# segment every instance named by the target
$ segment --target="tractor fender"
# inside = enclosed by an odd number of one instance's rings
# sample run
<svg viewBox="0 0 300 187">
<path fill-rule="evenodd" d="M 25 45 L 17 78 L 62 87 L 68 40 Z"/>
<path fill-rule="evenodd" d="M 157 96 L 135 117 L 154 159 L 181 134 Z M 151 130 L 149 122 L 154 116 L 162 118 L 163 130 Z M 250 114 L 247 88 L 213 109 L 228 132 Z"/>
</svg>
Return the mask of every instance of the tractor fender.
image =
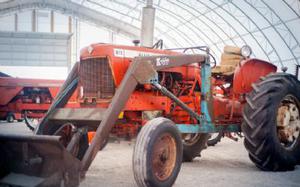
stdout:
<svg viewBox="0 0 300 187">
<path fill-rule="evenodd" d="M 233 81 L 233 92 L 236 94 L 244 94 L 248 93 L 253 90 L 252 89 L 252 84 L 258 81 L 260 77 L 265 76 L 271 73 L 273 73 L 277 71 L 277 67 L 269 62 L 257 59 L 246 59 L 248 60 L 241 61 L 236 69 L 235 69 Z"/>
</svg>

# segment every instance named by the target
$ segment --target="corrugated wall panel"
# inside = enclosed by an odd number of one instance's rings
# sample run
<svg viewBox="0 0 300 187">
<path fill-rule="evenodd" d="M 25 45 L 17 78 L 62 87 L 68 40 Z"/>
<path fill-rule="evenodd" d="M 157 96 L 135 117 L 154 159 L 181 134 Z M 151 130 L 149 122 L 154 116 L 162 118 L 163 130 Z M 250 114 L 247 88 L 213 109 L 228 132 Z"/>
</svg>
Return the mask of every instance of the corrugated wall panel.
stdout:
<svg viewBox="0 0 300 187">
<path fill-rule="evenodd" d="M 52 33 L 45 33 L 23 32 L 0 32 L 0 66 L 46 66 L 67 67 L 70 62 L 70 34 Z"/>
</svg>

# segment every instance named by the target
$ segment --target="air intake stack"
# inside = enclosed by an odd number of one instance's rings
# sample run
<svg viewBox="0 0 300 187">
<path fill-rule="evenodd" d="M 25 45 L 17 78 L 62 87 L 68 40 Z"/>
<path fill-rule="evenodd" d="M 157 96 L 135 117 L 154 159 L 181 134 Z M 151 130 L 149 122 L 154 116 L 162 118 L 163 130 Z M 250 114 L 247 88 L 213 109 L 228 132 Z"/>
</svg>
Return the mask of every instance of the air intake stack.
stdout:
<svg viewBox="0 0 300 187">
<path fill-rule="evenodd" d="M 153 43 L 154 30 L 155 14 L 155 9 L 153 6 L 153 1 L 151 0 L 147 0 L 147 4 L 146 7 L 143 7 L 142 13 L 141 38 L 141 46 L 148 47 L 152 47 Z"/>
</svg>

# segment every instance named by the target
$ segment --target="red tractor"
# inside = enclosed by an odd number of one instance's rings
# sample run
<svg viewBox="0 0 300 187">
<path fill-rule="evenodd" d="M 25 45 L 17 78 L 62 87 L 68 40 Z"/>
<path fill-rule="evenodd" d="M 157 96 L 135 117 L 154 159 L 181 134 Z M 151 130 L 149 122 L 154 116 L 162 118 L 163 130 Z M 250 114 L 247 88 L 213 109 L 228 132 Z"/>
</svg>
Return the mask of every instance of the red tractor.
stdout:
<svg viewBox="0 0 300 187">
<path fill-rule="evenodd" d="M 116 135 L 131 137 L 138 133 L 133 158 L 133 171 L 138 186 L 171 186 L 175 181 L 183 161 L 192 161 L 205 147 L 210 133 L 224 132 L 243 132 L 245 137 L 245 146 L 249 153 L 250 158 L 259 169 L 270 171 L 280 171 L 291 170 L 300 160 L 299 115 L 300 85 L 294 76 L 284 73 L 276 73 L 277 67 L 268 62 L 249 58 L 251 50 L 247 45 L 242 48 L 225 47 L 221 63 L 217 66 L 207 47 L 195 47 L 175 51 L 103 44 L 94 44 L 81 50 L 80 62 L 75 65 L 45 117 L 39 124 L 33 136 L 0 135 L 1 167 L 0 177 L 5 184 L 14 184 L 12 173 L 21 173 L 43 186 L 76 186 L 84 176 L 97 153 L 112 131 Z M 91 144 L 87 140 L 88 131 L 96 131 Z M 77 97 L 77 102 L 72 104 L 68 102 L 72 95 Z M 196 51 L 201 51 L 196 54 L 189 54 Z"/>
</svg>

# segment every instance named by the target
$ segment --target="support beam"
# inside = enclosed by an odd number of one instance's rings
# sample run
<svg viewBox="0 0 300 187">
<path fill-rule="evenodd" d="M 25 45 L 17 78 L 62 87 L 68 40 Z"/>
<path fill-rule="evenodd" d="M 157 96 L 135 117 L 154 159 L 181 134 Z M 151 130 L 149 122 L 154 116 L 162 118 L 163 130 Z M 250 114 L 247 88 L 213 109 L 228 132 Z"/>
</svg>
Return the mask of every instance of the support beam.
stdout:
<svg viewBox="0 0 300 187">
<path fill-rule="evenodd" d="M 109 31 L 109 43 L 114 44 L 115 42 L 115 37 L 113 31 Z"/>
<path fill-rule="evenodd" d="M 8 14 L 12 12 L 17 12 L 26 9 L 39 9 L 37 8 L 49 9 L 80 19 L 80 20 L 90 22 L 99 26 L 105 27 L 115 32 L 116 33 L 120 33 L 130 38 L 137 39 L 139 38 L 140 29 L 128 23 L 119 20 L 113 17 L 92 9 L 70 1 L 46 0 L 40 1 L 42 0 L 23 0 L 21 1 L 9 1 L 0 3 L 0 16 Z"/>
<path fill-rule="evenodd" d="M 51 15 L 50 18 L 50 29 L 53 34 L 54 31 L 54 22 L 55 24 L 54 19 L 54 11 L 51 11 L 50 14 Z"/>
<path fill-rule="evenodd" d="M 72 33 L 72 18 L 70 15 L 68 18 L 68 33 Z"/>
<path fill-rule="evenodd" d="M 37 30 L 37 21 L 36 10 L 32 10 L 32 32 L 36 32 Z"/>
<path fill-rule="evenodd" d="M 14 19 L 15 23 L 14 21 L 15 29 L 14 27 L 16 33 L 18 30 L 18 15 L 16 12 L 14 15 Z"/>
</svg>

